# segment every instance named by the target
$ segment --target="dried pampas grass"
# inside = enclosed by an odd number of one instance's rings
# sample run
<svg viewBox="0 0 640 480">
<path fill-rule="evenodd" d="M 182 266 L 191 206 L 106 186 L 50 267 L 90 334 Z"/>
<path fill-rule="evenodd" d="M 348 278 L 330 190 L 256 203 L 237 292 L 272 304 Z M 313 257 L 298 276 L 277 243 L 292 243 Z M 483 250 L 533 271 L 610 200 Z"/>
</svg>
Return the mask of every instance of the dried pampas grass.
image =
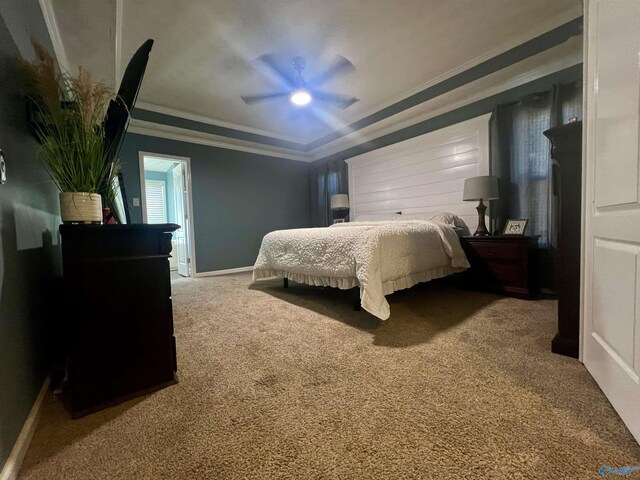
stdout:
<svg viewBox="0 0 640 480">
<path fill-rule="evenodd" d="M 110 100 L 115 99 L 115 92 L 103 82 L 93 81 L 89 72 L 81 67 L 75 76 L 57 70 L 54 59 L 42 44 L 32 38 L 32 44 L 37 58 L 32 63 L 20 58 L 16 60 L 17 67 L 24 89 L 37 113 L 36 131 L 40 139 L 39 155 L 53 181 L 62 192 L 80 192 L 99 193 L 109 197 L 112 177 L 118 170 L 118 165 L 108 161 L 103 120 Z"/>
</svg>

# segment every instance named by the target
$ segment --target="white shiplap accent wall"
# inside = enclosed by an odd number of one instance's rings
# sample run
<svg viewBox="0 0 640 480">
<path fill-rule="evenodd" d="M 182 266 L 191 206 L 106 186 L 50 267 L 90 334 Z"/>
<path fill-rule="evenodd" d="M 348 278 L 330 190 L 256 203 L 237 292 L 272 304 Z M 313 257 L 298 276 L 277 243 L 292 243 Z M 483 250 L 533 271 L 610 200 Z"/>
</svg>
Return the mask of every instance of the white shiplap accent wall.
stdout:
<svg viewBox="0 0 640 480">
<path fill-rule="evenodd" d="M 360 214 L 389 213 L 400 211 L 404 213 L 439 212 L 444 211 L 456 213 L 472 228 L 477 224 L 476 202 L 462 202 L 464 178 L 489 174 L 489 121 L 491 113 L 482 116 L 372 151 L 346 160 L 349 167 L 350 219 Z"/>
</svg>

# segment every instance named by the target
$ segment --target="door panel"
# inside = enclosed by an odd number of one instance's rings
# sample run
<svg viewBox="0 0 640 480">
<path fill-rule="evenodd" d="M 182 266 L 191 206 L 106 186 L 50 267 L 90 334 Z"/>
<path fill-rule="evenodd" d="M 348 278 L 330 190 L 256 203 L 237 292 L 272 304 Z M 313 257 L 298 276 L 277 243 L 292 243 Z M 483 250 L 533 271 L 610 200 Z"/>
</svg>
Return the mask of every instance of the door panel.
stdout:
<svg viewBox="0 0 640 480">
<path fill-rule="evenodd" d="M 594 251 L 593 270 L 593 331 L 599 335 L 602 341 L 614 349 L 627 365 L 633 365 L 633 352 L 634 326 L 637 285 L 637 255 L 639 250 L 638 246 L 627 245 L 616 242 L 596 239 Z M 610 278 L 617 278 L 618 282 L 611 282 Z M 610 321 L 615 318 L 615 322 Z"/>
<path fill-rule="evenodd" d="M 586 2 L 585 69 L 585 153 L 583 271 L 582 313 L 583 317 L 583 362 L 636 439 L 640 439 L 640 311 L 638 259 L 640 252 L 640 206 L 638 202 L 640 161 L 638 153 L 640 93 L 640 3 L 636 0 L 590 0 Z"/>
<path fill-rule="evenodd" d="M 640 17 L 637 11 L 637 6 L 630 6 L 636 1 L 622 1 L 598 2 L 595 7 L 595 59 L 597 67 L 595 82 L 597 93 L 595 97 L 596 128 L 595 151 L 596 173 L 596 191 L 595 198 L 597 207 L 614 206 L 638 202 L 638 165 L 636 161 L 638 145 L 637 139 L 638 133 L 639 76 L 637 56 L 640 42 Z M 636 61 L 632 63 L 630 59 L 635 57 Z M 625 8 L 625 4 L 630 4 L 629 9 Z M 621 156 L 621 151 L 629 154 Z"/>
<path fill-rule="evenodd" d="M 190 220 L 191 216 L 190 207 L 191 203 L 189 197 L 189 190 L 188 185 L 190 180 L 186 163 L 181 163 L 182 187 L 183 220 L 183 227 L 185 242 L 185 254 L 187 258 L 188 275 L 192 274 L 191 244 L 192 240 L 191 225 Z"/>
<path fill-rule="evenodd" d="M 185 201 L 186 186 L 185 181 L 185 167 L 182 162 L 173 168 L 174 200 L 176 220 L 182 227 L 174 232 L 174 237 L 176 241 L 176 252 L 178 268 L 178 273 L 183 276 L 189 276 L 189 252 L 186 232 L 188 228 L 186 216 Z"/>
</svg>

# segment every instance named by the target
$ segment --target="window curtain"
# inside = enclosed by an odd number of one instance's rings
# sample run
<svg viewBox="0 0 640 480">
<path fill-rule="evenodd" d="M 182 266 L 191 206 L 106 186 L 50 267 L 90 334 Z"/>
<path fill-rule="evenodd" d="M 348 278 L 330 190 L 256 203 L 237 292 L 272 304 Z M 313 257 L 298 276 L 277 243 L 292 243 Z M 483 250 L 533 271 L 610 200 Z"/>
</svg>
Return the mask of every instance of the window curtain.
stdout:
<svg viewBox="0 0 640 480">
<path fill-rule="evenodd" d="M 582 119 L 582 82 L 578 81 L 567 84 L 556 85 L 548 91 L 531 94 L 513 103 L 496 107 L 491 122 L 491 172 L 500 178 L 500 199 L 492 203 L 492 228 L 495 233 L 501 233 L 507 219 L 528 218 L 527 235 L 535 235 L 539 237 L 538 243 L 542 286 L 553 289 L 553 265 L 554 251 L 557 244 L 558 200 L 552 187 L 553 169 L 550 143 L 543 133 L 547 129 L 567 123 L 571 118 Z"/>
<path fill-rule="evenodd" d="M 348 166 L 344 160 L 338 160 L 311 168 L 310 172 L 311 210 L 311 222 L 312 226 L 318 227 L 329 226 L 332 222 L 332 213 L 330 207 L 330 200 L 332 195 L 341 193 L 348 194 Z"/>
</svg>

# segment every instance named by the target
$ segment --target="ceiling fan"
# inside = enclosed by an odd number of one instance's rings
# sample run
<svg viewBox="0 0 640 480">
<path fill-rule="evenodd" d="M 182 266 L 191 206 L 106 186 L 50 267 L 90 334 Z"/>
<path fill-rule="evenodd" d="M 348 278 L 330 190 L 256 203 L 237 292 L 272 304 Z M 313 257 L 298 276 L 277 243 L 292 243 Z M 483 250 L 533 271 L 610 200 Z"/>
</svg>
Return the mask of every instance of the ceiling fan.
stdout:
<svg viewBox="0 0 640 480">
<path fill-rule="evenodd" d="M 272 70 L 284 81 L 287 89 L 262 94 L 241 96 L 244 102 L 248 104 L 284 97 L 288 97 L 292 103 L 298 106 L 308 105 L 313 100 L 327 102 L 343 109 L 347 108 L 360 99 L 332 92 L 324 92 L 316 89 L 336 75 L 350 72 L 356 69 L 349 60 L 341 56 L 326 71 L 315 78 L 305 82 L 302 73 L 307 63 L 303 57 L 295 57 L 292 62 L 293 69 L 297 72 L 294 76 L 279 66 L 270 55 L 262 55 L 259 59 Z"/>
</svg>

